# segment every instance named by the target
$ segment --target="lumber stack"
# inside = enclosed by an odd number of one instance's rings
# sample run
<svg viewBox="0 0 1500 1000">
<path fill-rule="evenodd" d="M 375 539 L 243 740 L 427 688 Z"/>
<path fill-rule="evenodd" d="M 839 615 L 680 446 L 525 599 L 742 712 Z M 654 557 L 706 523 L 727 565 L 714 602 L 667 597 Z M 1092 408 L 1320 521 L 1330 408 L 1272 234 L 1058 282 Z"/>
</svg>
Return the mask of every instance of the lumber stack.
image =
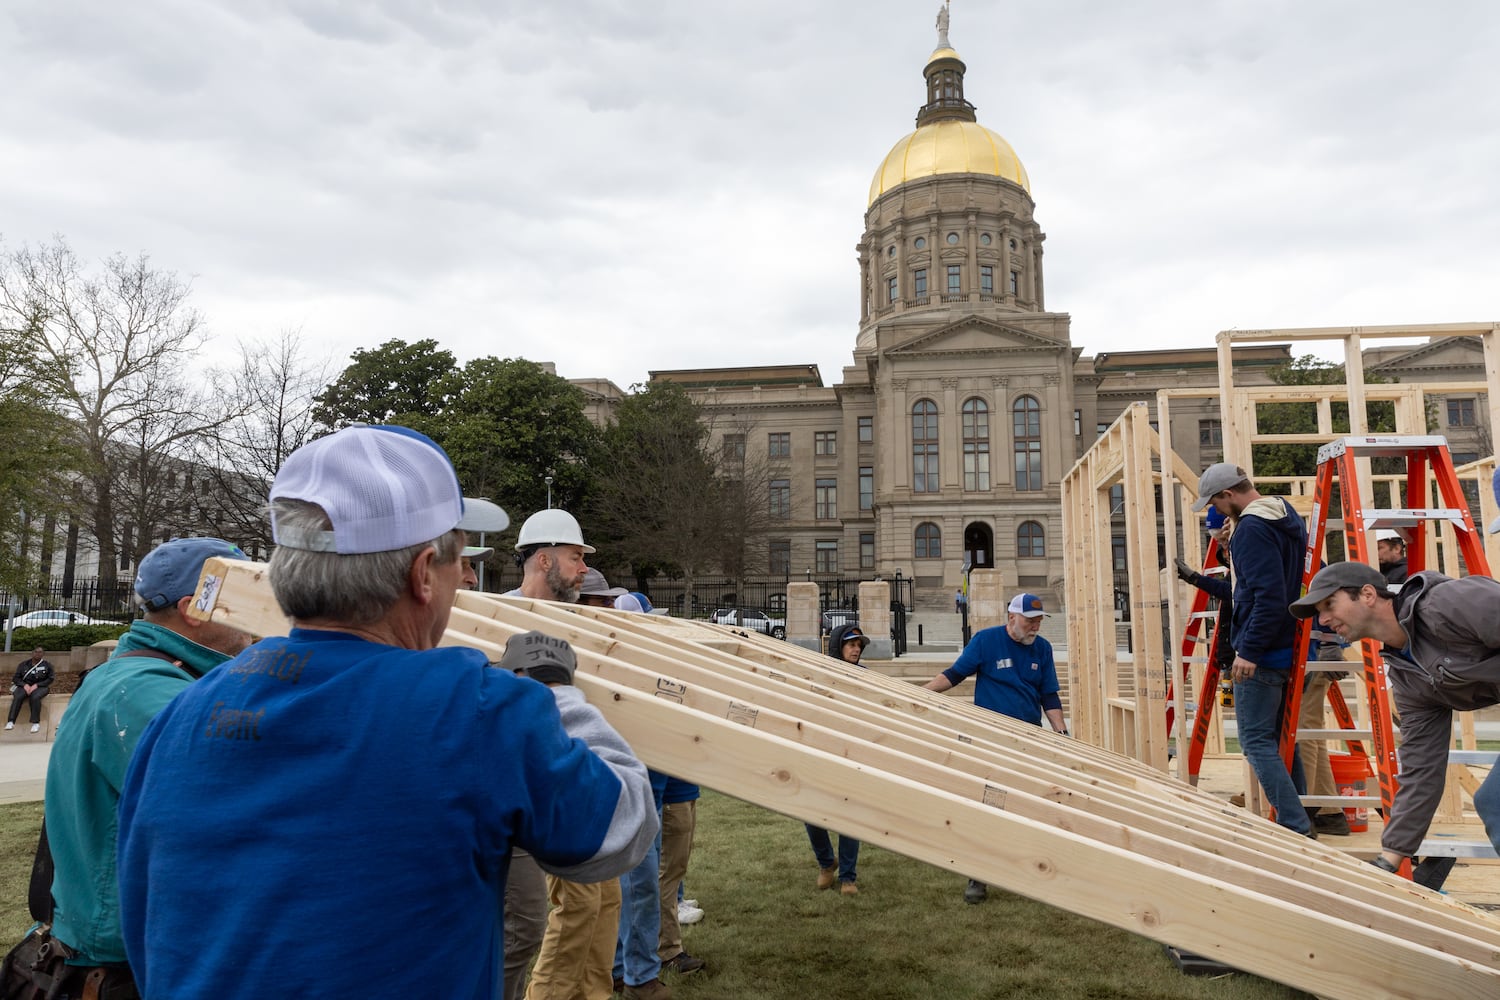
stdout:
<svg viewBox="0 0 1500 1000">
<path fill-rule="evenodd" d="M 472 646 L 497 658 L 509 636 L 534 628 L 571 641 L 580 662 L 576 682 L 648 765 L 715 790 L 1322 996 L 1339 998 L 1500 995 L 1500 921 L 1388 875 L 1182 784 L 1138 762 L 754 633 L 693 621 L 462 592 L 444 642 Z M 209 561 L 194 613 L 262 635 L 283 633 L 288 625 L 271 596 L 263 563 Z"/>
</svg>

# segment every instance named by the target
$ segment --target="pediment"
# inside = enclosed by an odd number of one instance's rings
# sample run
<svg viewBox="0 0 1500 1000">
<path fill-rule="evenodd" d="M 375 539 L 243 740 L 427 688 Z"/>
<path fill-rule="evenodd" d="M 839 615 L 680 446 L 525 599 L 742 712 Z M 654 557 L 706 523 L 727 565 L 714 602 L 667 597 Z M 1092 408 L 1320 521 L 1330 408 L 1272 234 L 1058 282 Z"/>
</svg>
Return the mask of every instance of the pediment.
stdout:
<svg viewBox="0 0 1500 1000">
<path fill-rule="evenodd" d="M 891 357 L 949 353 L 1006 352 L 1040 351 L 1053 352 L 1068 346 L 1065 342 L 1012 326 L 977 317 L 968 317 L 921 334 L 885 350 L 884 354 Z"/>
<path fill-rule="evenodd" d="M 1425 369 L 1449 367 L 1482 366 L 1484 362 L 1482 344 L 1477 337 L 1446 337 L 1434 339 L 1427 343 L 1387 358 L 1378 364 L 1366 367 L 1369 372 L 1387 372 L 1408 369 Z"/>
</svg>

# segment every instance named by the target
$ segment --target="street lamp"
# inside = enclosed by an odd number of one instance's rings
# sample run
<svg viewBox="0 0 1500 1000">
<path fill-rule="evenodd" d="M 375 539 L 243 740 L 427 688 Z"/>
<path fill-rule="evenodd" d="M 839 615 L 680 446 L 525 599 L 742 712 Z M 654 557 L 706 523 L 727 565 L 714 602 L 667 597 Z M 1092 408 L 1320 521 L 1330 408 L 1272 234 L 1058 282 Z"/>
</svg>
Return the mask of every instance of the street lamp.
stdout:
<svg viewBox="0 0 1500 1000">
<path fill-rule="evenodd" d="M 547 489 L 547 499 L 546 503 L 547 509 L 552 509 L 552 485 L 554 481 L 554 476 L 548 475 L 543 478 Z"/>
</svg>

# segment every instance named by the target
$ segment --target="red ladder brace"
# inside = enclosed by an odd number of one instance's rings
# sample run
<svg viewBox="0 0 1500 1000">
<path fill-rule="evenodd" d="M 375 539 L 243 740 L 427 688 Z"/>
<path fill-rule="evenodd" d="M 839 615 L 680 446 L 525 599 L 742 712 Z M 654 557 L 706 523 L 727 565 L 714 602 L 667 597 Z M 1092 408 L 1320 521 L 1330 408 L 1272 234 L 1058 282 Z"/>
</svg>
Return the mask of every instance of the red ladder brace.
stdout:
<svg viewBox="0 0 1500 1000">
<path fill-rule="evenodd" d="M 1320 567 L 1335 480 L 1339 483 L 1348 559 L 1375 566 L 1367 533 L 1379 528 L 1412 528 L 1407 548 L 1409 574 L 1424 569 L 1427 522 L 1446 520 L 1453 524 L 1467 571 L 1489 575 L 1487 560 L 1443 436 L 1429 435 L 1346 437 L 1331 442 L 1318 450 L 1318 472 L 1301 587 L 1303 594 Z M 1389 696 L 1378 642 L 1367 638 L 1361 641 L 1365 686 L 1371 720 L 1375 770 L 1379 780 L 1381 812 L 1388 816 L 1397 786 L 1397 765 Z M 1407 508 L 1363 509 L 1356 458 L 1402 457 L 1406 460 L 1407 476 L 1404 495 Z M 1299 619 L 1291 674 L 1284 695 L 1281 735 L 1282 757 L 1291 768 L 1312 619 Z M 1427 508 L 1429 467 L 1444 507 Z M 1334 705 L 1341 729 L 1354 729 L 1341 695 Z M 1351 750 L 1363 754 L 1362 747 L 1350 740 Z M 1330 701 L 1338 688 L 1330 686 Z"/>
<path fill-rule="evenodd" d="M 1190 610 L 1181 645 L 1181 673 L 1185 691 L 1189 682 L 1191 664 L 1198 661 L 1195 655 L 1197 646 L 1204 641 L 1204 632 L 1208 633 L 1208 650 L 1206 668 L 1200 690 L 1194 690 L 1197 704 L 1187 758 L 1187 773 L 1190 784 L 1197 785 L 1214 705 L 1217 700 L 1220 674 L 1217 658 L 1219 643 L 1228 641 L 1229 623 L 1221 613 L 1213 617 L 1213 627 L 1205 630 L 1204 625 L 1210 618 L 1207 610 L 1211 597 L 1206 591 L 1194 587 L 1195 596 Z M 1210 538 L 1202 570 L 1205 575 L 1218 568 L 1226 568 L 1217 539 Z M 1175 721 L 1173 680 L 1169 673 L 1167 689 L 1166 728 L 1170 735 Z"/>
</svg>

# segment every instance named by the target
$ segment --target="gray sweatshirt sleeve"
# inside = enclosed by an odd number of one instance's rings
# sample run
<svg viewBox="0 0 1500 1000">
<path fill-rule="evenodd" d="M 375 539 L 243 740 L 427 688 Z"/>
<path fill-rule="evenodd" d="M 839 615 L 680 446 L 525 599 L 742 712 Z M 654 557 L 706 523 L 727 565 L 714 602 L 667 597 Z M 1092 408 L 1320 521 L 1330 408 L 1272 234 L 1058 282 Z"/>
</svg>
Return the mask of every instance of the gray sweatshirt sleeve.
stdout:
<svg viewBox="0 0 1500 1000">
<path fill-rule="evenodd" d="M 621 783 L 621 791 L 607 832 L 599 850 L 592 858 L 573 866 L 551 866 L 538 860 L 543 868 L 556 876 L 575 882 L 599 882 L 615 877 L 634 868 L 645 856 L 657 836 L 659 824 L 646 767 L 637 759 L 624 739 L 607 723 L 598 709 L 588 704 L 582 692 L 571 686 L 552 686 L 564 730 L 572 737 L 580 740 L 615 773 Z"/>
<path fill-rule="evenodd" d="M 1409 857 L 1415 854 L 1426 834 L 1444 791 L 1452 726 L 1452 711 L 1445 707 L 1428 703 L 1404 704 L 1399 687 L 1396 698 L 1401 720 L 1401 732 L 1399 784 L 1389 819 L 1382 833 L 1382 847 Z"/>
</svg>

